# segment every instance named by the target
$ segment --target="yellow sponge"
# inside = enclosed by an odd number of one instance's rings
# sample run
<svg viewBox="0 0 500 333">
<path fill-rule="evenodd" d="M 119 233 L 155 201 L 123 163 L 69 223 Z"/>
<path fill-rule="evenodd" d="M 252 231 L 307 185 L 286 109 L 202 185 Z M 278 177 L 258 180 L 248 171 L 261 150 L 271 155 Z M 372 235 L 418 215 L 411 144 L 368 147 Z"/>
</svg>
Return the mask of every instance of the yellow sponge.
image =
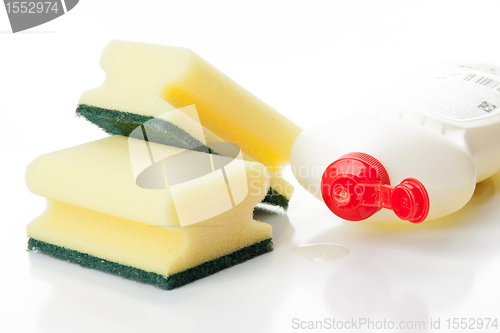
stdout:
<svg viewBox="0 0 500 333">
<path fill-rule="evenodd" d="M 27 233 L 29 237 L 70 250 L 74 250 L 123 265 L 138 268 L 148 272 L 153 272 L 166 277 L 186 270 L 271 238 L 271 225 L 252 220 L 251 211 L 242 212 L 238 209 L 228 212 L 223 216 L 210 219 L 188 227 L 166 228 L 158 227 L 120 218 L 56 201 L 49 200 L 47 211 L 27 226 Z"/>
<path fill-rule="evenodd" d="M 112 136 L 107 138 L 41 156 L 29 165 L 26 175 L 26 181 L 30 191 L 49 198 L 47 211 L 28 225 L 29 249 L 39 251 L 62 259 L 136 280 L 154 284 L 165 289 L 171 289 L 271 250 L 271 226 L 253 220 L 252 214 L 254 206 L 265 196 L 269 185 L 265 166 L 258 163 L 224 158 L 210 162 L 220 168 L 196 179 L 168 185 L 172 178 L 167 177 L 165 188 L 154 189 L 142 188 L 138 184 L 145 172 L 182 155 L 181 149 L 160 144 L 147 143 L 146 151 L 137 148 L 144 148 L 145 141 L 119 136 Z M 183 217 L 178 211 L 190 210 L 197 219 L 182 227 Z M 197 152 L 188 152 L 190 158 L 210 155 Z M 228 205 L 221 193 L 231 193 L 232 197 Z M 221 179 L 222 168 L 225 176 Z M 188 169 L 190 164 L 182 164 Z"/>
<path fill-rule="evenodd" d="M 79 104 L 96 105 L 107 109 L 123 111 L 148 116 L 157 116 L 174 109 L 169 103 L 178 108 L 193 104 L 196 105 L 202 125 L 226 141 L 238 144 L 247 155 L 269 167 L 277 167 L 289 162 L 290 153 L 293 142 L 302 129 L 233 81 L 189 49 L 184 48 L 120 41 L 113 41 L 106 47 L 101 59 L 101 67 L 107 72 L 106 80 L 100 88 L 87 91 L 82 94 Z"/>
<path fill-rule="evenodd" d="M 295 139 L 302 129 L 233 81 L 190 50 L 185 48 L 173 47 L 121 41 L 112 41 L 104 50 L 101 60 L 101 67 L 106 71 L 106 79 L 100 87 L 86 91 L 81 96 L 77 113 L 98 125 L 111 134 L 129 135 L 132 130 L 140 124 L 178 108 L 195 104 L 207 141 L 220 140 L 237 144 L 245 155 L 267 166 L 273 175 L 271 179 L 271 189 L 284 196 L 285 204 L 277 204 L 286 208 L 294 188 L 280 177 L 280 166 L 289 162 L 291 147 Z M 173 123 L 187 134 L 192 134 L 186 121 L 178 120 Z"/>
</svg>

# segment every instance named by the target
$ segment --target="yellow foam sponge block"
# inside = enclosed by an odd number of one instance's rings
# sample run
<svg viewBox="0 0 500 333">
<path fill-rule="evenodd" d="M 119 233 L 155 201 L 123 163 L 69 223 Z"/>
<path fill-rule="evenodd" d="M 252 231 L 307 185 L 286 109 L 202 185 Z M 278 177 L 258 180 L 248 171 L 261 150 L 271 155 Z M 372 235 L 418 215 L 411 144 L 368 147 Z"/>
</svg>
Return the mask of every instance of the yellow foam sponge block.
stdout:
<svg viewBox="0 0 500 333">
<path fill-rule="evenodd" d="M 258 163 L 218 156 L 218 164 L 226 166 L 215 171 L 211 168 L 212 160 L 207 161 L 210 168 L 204 175 L 175 185 L 152 189 L 138 186 L 136 179 L 147 168 L 167 161 L 168 157 L 177 156 L 186 152 L 196 156 L 212 156 L 205 153 L 186 151 L 182 149 L 121 136 L 112 136 L 107 138 L 40 156 L 27 167 L 26 182 L 29 189 L 34 193 L 54 200 L 147 224 L 161 226 L 182 224 L 178 214 L 182 214 L 190 221 L 198 215 L 212 216 L 224 209 L 229 209 L 235 204 L 249 215 L 253 208 L 266 194 L 268 186 L 268 175 L 264 166 Z M 196 174 L 204 170 L 201 164 L 204 160 L 176 160 L 181 172 L 193 169 Z M 162 171 L 160 182 L 169 181 L 164 179 Z M 226 174 L 227 182 L 222 171 Z"/>
<path fill-rule="evenodd" d="M 289 162 L 291 147 L 295 139 L 302 129 L 229 78 L 189 49 L 184 48 L 120 41 L 113 41 L 104 50 L 101 60 L 101 66 L 106 72 L 106 79 L 101 87 L 84 92 L 78 104 L 97 106 L 111 110 L 117 110 L 145 116 L 158 116 L 173 109 L 195 104 L 198 110 L 201 124 L 216 135 L 227 141 L 239 145 L 243 152 L 255 160 L 273 169 Z"/>
<path fill-rule="evenodd" d="M 114 136 L 40 156 L 28 166 L 26 180 L 29 190 L 49 199 L 47 211 L 28 225 L 29 248 L 75 263 L 155 285 L 165 289 L 171 289 L 271 250 L 271 225 L 254 221 L 252 214 L 254 207 L 265 195 L 269 186 L 266 168 L 259 163 L 221 157 L 209 160 L 210 168 L 199 166 L 211 155 L 120 136 Z M 193 174 L 185 171 L 194 166 L 197 178 L 192 179 Z M 176 165 L 182 165 L 180 174 L 172 173 Z"/>
<path fill-rule="evenodd" d="M 271 238 L 271 225 L 254 221 L 248 209 L 242 217 L 240 209 L 229 211 L 223 216 L 210 219 L 188 227 L 164 228 L 150 225 L 105 214 L 56 201 L 49 200 L 47 211 L 27 225 L 27 233 L 29 237 L 70 250 L 73 250 L 123 265 L 138 268 L 148 272 L 154 272 L 166 277 L 183 271 Z"/>
</svg>

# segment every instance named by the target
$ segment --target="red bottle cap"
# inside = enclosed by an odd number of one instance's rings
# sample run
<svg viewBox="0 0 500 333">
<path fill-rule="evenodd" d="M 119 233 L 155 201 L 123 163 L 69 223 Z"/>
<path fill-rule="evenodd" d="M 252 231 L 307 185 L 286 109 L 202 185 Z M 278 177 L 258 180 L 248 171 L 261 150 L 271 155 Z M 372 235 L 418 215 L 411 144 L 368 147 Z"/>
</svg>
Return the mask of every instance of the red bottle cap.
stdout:
<svg viewBox="0 0 500 333">
<path fill-rule="evenodd" d="M 352 221 L 359 221 L 368 218 L 383 208 L 391 209 L 401 219 L 416 223 L 424 221 L 428 214 L 430 206 L 428 194 L 423 184 L 415 178 L 404 179 L 398 186 L 390 187 L 390 180 L 387 172 L 381 163 L 373 157 L 364 153 L 350 153 L 343 156 L 328 166 L 323 174 L 321 184 L 322 194 L 324 201 L 331 211 L 341 218 Z"/>
</svg>

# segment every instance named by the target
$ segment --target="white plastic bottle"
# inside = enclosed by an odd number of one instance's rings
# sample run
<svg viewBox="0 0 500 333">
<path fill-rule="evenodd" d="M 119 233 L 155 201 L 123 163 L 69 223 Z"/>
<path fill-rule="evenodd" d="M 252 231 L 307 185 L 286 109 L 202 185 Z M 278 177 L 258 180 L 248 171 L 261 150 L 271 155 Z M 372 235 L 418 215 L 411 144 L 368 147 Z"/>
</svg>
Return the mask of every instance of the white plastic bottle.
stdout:
<svg viewBox="0 0 500 333">
<path fill-rule="evenodd" d="M 438 71 L 414 77 L 392 89 L 384 100 L 363 106 L 363 110 L 353 110 L 354 115 L 325 122 L 301 133 L 294 143 L 291 154 L 292 171 L 301 185 L 328 206 L 339 217 L 354 221 L 367 219 L 379 221 L 396 221 L 407 220 L 416 223 L 445 216 L 462 208 L 470 199 L 474 191 L 476 182 L 486 179 L 500 169 L 500 68 L 483 64 L 467 65 L 445 67 Z"/>
</svg>

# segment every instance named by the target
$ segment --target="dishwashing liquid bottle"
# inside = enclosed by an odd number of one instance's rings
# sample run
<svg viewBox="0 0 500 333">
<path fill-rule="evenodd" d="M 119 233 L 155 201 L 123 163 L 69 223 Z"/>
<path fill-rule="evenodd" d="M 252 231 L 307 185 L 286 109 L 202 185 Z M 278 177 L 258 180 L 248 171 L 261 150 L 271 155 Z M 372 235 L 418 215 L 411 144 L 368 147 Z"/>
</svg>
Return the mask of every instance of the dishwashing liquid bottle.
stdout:
<svg viewBox="0 0 500 333">
<path fill-rule="evenodd" d="M 354 110 L 353 115 L 324 122 L 301 133 L 294 142 L 291 153 L 291 164 L 294 175 L 303 187 L 326 204 L 331 211 L 341 218 L 352 221 L 368 220 L 385 221 L 398 221 L 405 220 L 416 223 L 445 216 L 462 208 L 470 199 L 474 191 L 476 183 L 492 175 L 500 169 L 500 68 L 483 64 L 460 64 L 410 78 L 389 91 L 390 96 Z"/>
</svg>

